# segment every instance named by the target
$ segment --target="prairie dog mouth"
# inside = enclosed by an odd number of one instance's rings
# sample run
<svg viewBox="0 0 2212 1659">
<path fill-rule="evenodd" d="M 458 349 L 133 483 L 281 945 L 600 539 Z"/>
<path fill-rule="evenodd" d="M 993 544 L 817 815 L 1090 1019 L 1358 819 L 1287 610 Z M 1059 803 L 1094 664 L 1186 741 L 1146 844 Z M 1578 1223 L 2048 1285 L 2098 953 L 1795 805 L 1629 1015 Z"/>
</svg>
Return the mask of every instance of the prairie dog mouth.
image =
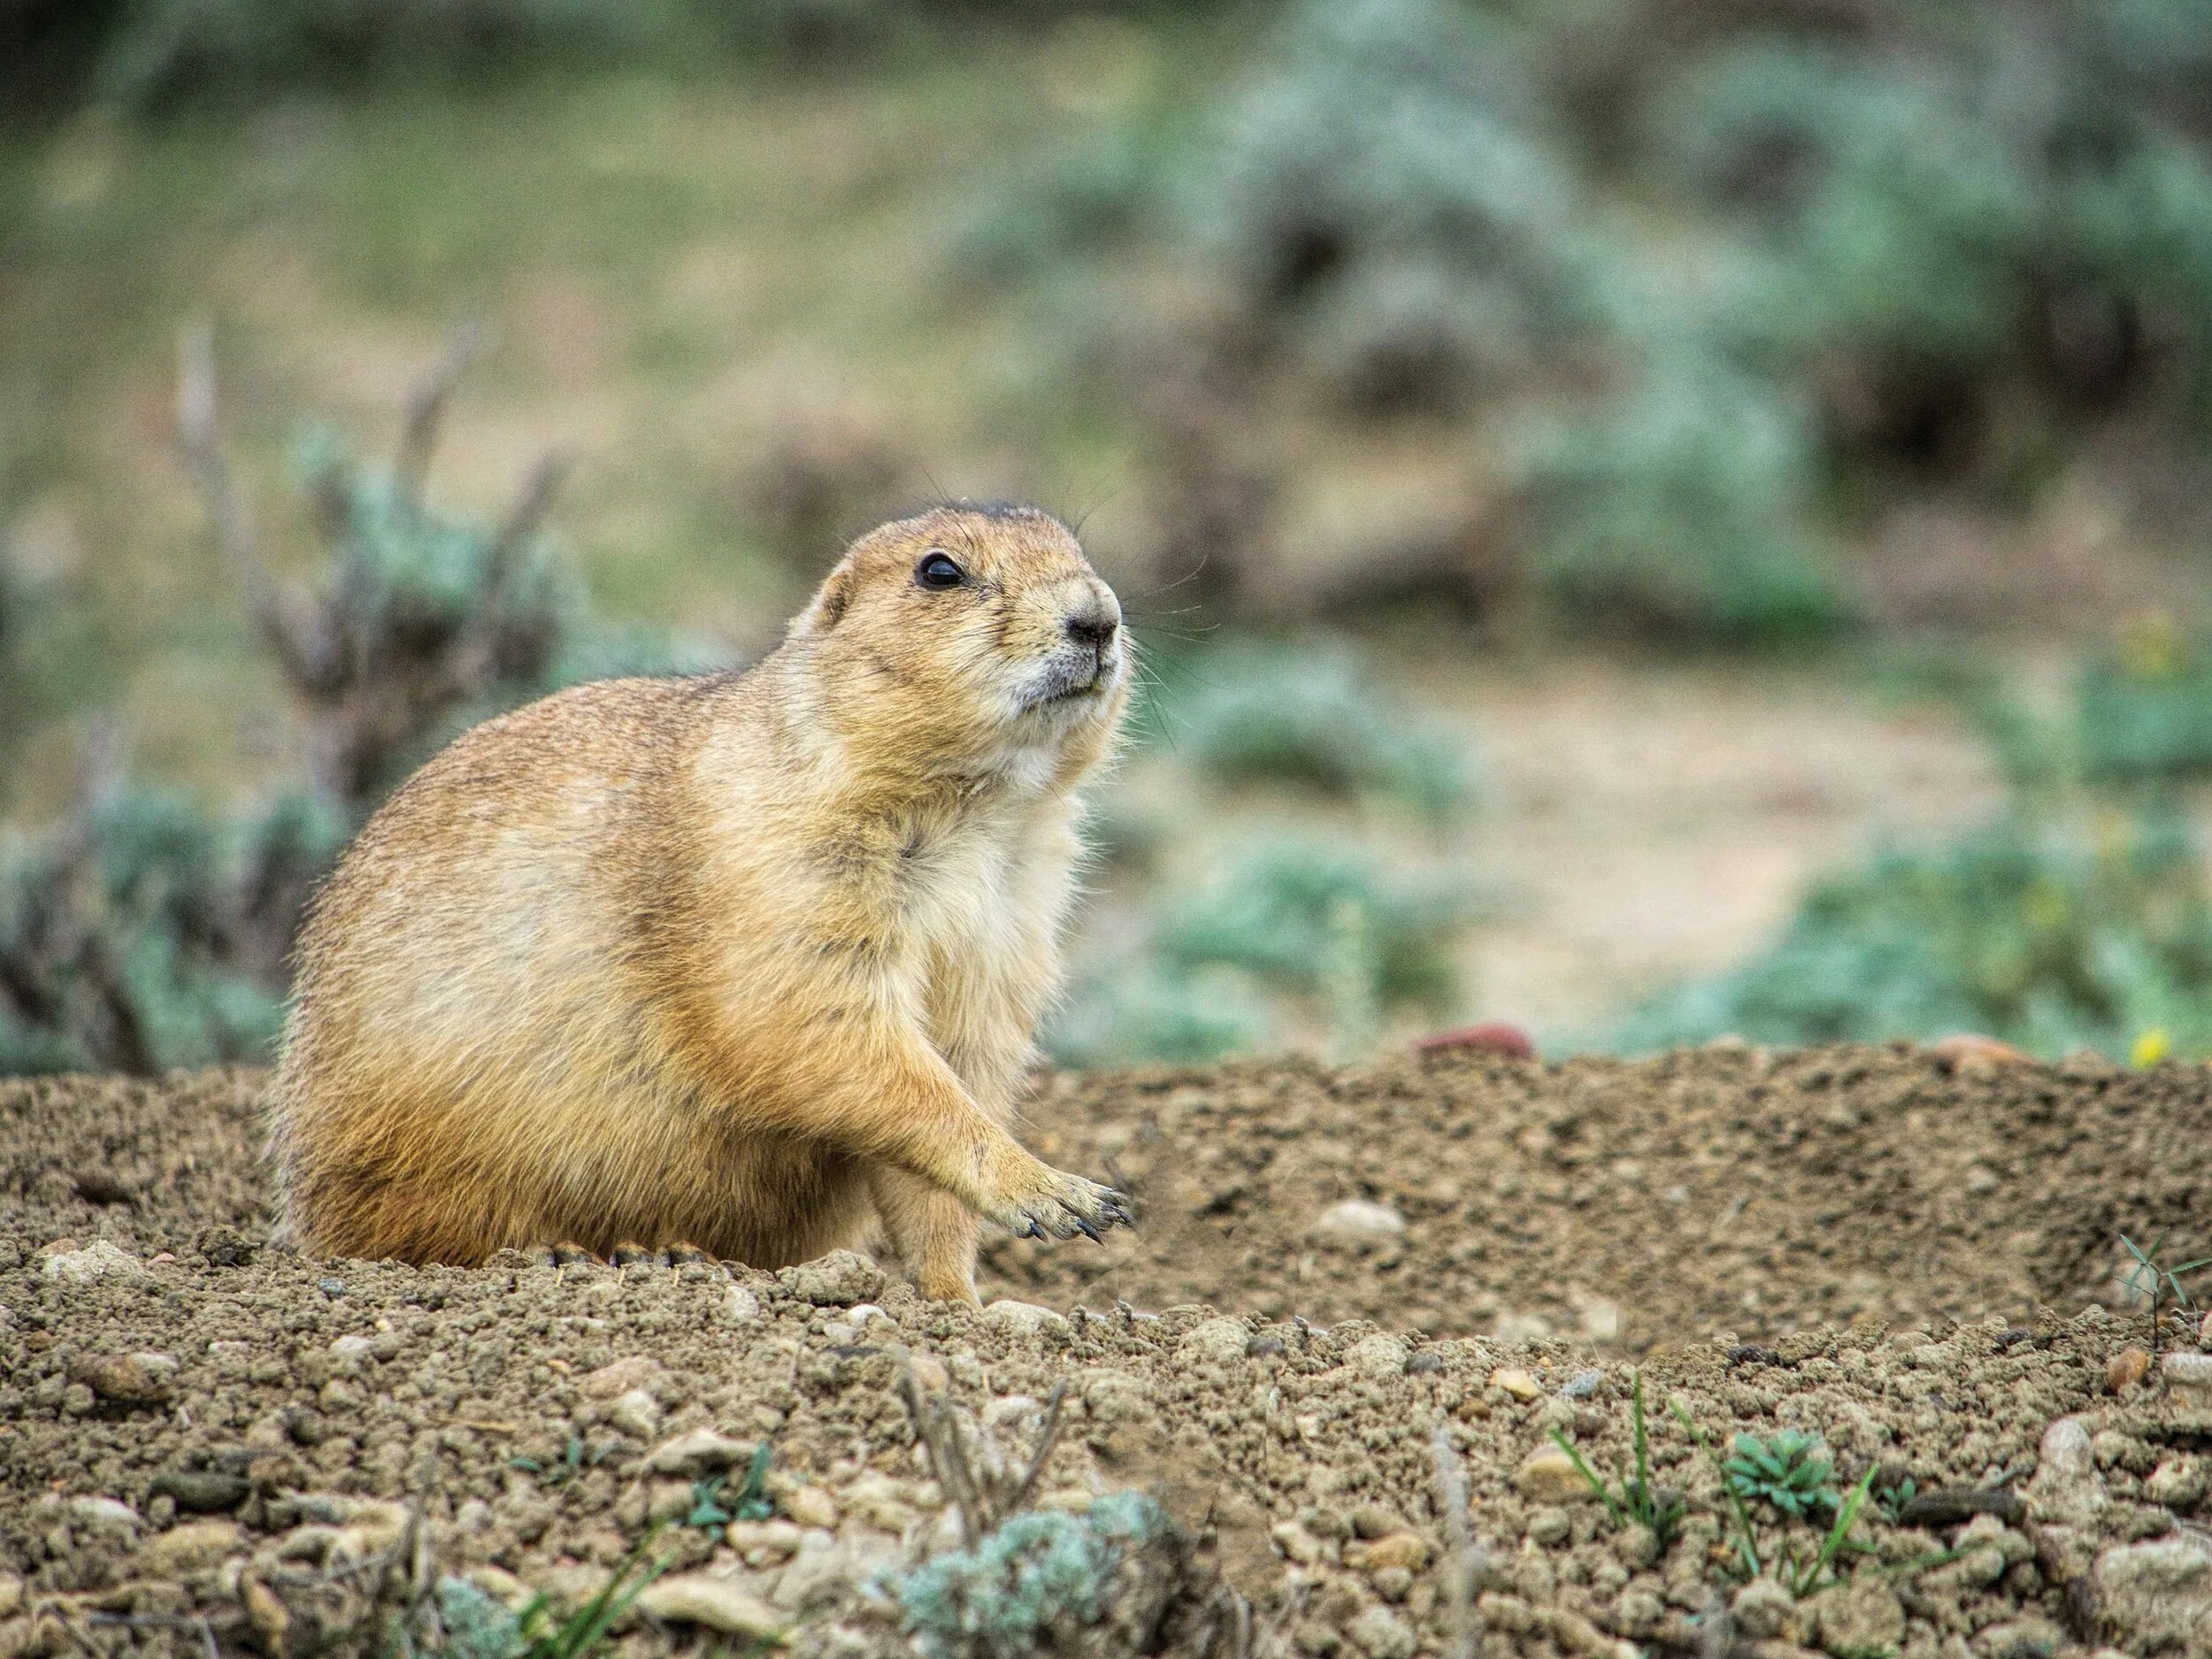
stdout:
<svg viewBox="0 0 2212 1659">
<path fill-rule="evenodd" d="M 1101 694 L 1110 686 L 1118 669 L 1118 657 L 1102 653 L 1074 663 L 1056 658 L 1048 663 L 1025 700 L 1027 708 L 1035 709 L 1076 702 Z"/>
</svg>

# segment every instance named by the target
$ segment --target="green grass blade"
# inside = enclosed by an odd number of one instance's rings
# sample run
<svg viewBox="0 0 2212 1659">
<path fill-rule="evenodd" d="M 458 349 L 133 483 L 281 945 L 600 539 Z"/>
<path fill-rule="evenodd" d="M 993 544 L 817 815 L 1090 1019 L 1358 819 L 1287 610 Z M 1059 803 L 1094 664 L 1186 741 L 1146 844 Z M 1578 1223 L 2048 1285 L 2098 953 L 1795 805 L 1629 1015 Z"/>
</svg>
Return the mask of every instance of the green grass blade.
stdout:
<svg viewBox="0 0 2212 1659">
<path fill-rule="evenodd" d="M 1613 1496 L 1573 1443 L 1557 1427 L 1550 1430 L 1550 1437 L 1566 1454 L 1581 1477 L 1601 1502 L 1617 1525 L 1625 1525 L 1627 1518 Z"/>
</svg>

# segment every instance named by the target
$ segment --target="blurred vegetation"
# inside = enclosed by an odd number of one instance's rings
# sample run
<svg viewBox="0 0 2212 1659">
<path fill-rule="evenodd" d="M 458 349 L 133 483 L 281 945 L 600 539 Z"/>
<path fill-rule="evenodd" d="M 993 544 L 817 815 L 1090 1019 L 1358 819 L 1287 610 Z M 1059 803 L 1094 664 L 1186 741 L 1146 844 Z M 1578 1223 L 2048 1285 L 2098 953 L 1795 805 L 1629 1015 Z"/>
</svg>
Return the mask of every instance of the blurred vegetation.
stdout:
<svg viewBox="0 0 2212 1659">
<path fill-rule="evenodd" d="M 1351 409 L 1361 420 L 1523 428 L 1502 447 L 1526 514 L 1521 580 L 1568 626 L 1749 647 L 1836 638 L 1864 612 L 1839 541 L 1880 492 L 1977 486 L 2018 496 L 2054 477 L 2089 430 L 2125 409 L 2184 446 L 2200 443 L 2212 413 L 2212 103 L 2202 96 L 2208 15 L 2200 0 L 2131 0 L 2121 5 L 1755 9 L 1694 21 L 1665 0 L 1607 0 L 1524 9 L 1428 0 L 1311 0 L 1270 15 L 1217 119 L 1180 122 L 1149 106 L 1070 143 L 1059 179 L 1025 161 L 1005 186 L 1003 234 L 979 238 L 1002 280 L 1016 244 L 1042 291 L 1094 305 L 1059 269 L 1106 246 L 1155 250 L 1210 273 L 1221 300 L 1188 349 L 1238 365 L 1233 405 Z"/>
<path fill-rule="evenodd" d="M 1140 714 L 1140 722 L 1157 727 L 1179 753 L 1227 783 L 1272 782 L 1303 786 L 1340 799 L 1378 799 L 1403 805 L 1431 822 L 1444 822 L 1470 803 L 1475 782 L 1465 744 L 1456 734 L 1407 709 L 1374 686 L 1347 641 L 1250 640 L 1235 641 L 1179 664 L 1188 683 L 1164 708 L 1156 696 Z"/>
<path fill-rule="evenodd" d="M 1892 849 L 1814 887 L 1780 940 L 1735 971 L 1661 998 L 1632 1016 L 1614 1036 L 1613 1046 L 1638 1052 L 1732 1034 L 1770 1044 L 1933 1038 L 1962 1031 L 1987 1034 L 2050 1058 L 2086 1048 L 2118 1056 L 2212 1054 L 2212 905 L 2200 849 L 2175 819 L 2094 803 L 2067 810 L 2024 808 L 1954 842 L 1922 850 Z"/>
<path fill-rule="evenodd" d="M 2092 657 L 2078 676 L 2077 693 L 2078 743 L 2085 770 L 2095 778 L 2116 781 L 2153 782 L 2212 774 L 2212 641 L 2190 637 L 2169 612 L 2157 612 L 2135 620 L 2108 650 Z"/>
<path fill-rule="evenodd" d="M 1987 687 L 1961 687 L 1995 743 L 2013 797 L 2001 817 L 1946 842 L 1886 849 L 1813 885 L 1779 939 L 1734 970 L 1654 998 L 1614 1030 L 1607 1046 L 1639 1051 L 1731 1035 L 1774 1045 L 1987 1034 L 2050 1058 L 2085 1049 L 2139 1060 L 2212 1056 L 2212 885 L 2205 849 L 2177 787 L 2206 768 L 2204 675 L 2170 617 L 2140 618 L 2079 672 L 2074 709 L 2046 720 Z"/>
<path fill-rule="evenodd" d="M 1148 894 L 1141 936 L 1133 948 L 1088 964 L 1078 973 L 1069 1005 L 1048 1026 L 1045 1047 L 1065 1064 L 1096 1064 L 1146 1059 L 1197 1061 L 1233 1052 L 1318 1047 L 1346 1059 L 1369 1053 L 1394 1022 L 1440 1019 L 1453 1012 L 1462 988 L 1454 947 L 1479 909 L 1464 881 L 1442 870 L 1393 871 L 1379 850 L 1309 834 L 1279 836 L 1223 853 L 1202 878 L 1159 884 Z"/>
<path fill-rule="evenodd" d="M 2212 400 L 2212 0 L 1686 8 L 1679 0 L 1323 0 L 1173 6 L 1135 0 L 0 0 L 0 211 L 12 216 L 0 345 L 33 366 L 0 380 L 0 432 L 31 491 L 124 495 L 127 436 L 104 479 L 41 421 L 132 432 L 141 363 L 180 303 L 261 306 L 317 361 L 326 330 L 388 331 L 491 296 L 549 339 L 529 396 L 573 409 L 601 450 L 685 426 L 601 498 L 597 543 L 631 610 L 687 619 L 718 591 L 774 616 L 836 544 L 949 457 L 1036 479 L 1125 467 L 1128 558 L 1233 627 L 1151 710 L 1158 747 L 1205 789 L 1263 788 L 1297 819 L 1201 868 L 1131 815 L 1114 826 L 1137 911 L 1056 1025 L 1055 1051 L 1087 1061 L 1316 1042 L 1352 1054 L 1402 1023 L 1462 1011 L 1450 966 L 1477 905 L 1433 851 L 1479 798 L 1465 749 L 1315 630 L 1386 618 L 1410 595 L 1520 640 L 1526 625 L 1706 650 L 1809 649 L 1881 626 L 1880 528 L 1931 501 L 2020 518 L 2085 470 L 2202 460 Z M 0 878 L 0 1067 L 158 1064 L 256 1054 L 267 1037 L 300 895 L 380 794 L 461 724 L 608 668 L 695 660 L 656 634 L 611 632 L 538 524 L 550 470 L 502 518 L 426 505 L 426 446 L 375 465 L 311 433 L 293 447 L 309 586 L 284 588 L 226 528 L 233 589 L 210 600 L 173 576 L 133 643 L 221 656 L 243 613 L 294 700 L 301 761 L 217 808 L 96 762 L 59 827 L 12 846 Z M 2212 639 L 2185 604 L 2088 657 L 2058 726 L 1989 710 L 2021 787 L 2003 819 L 1947 846 L 1886 852 L 1821 886 L 1770 952 L 1641 1011 L 1620 1039 L 1928 1034 L 1970 1025 L 2038 1048 L 2204 1047 L 2201 896 L 2171 788 L 2212 772 Z M 42 720 L 127 700 L 71 641 L 124 616 L 165 521 L 87 511 L 109 597 L 0 562 L 0 765 Z M 2151 490 L 2115 486 L 2116 515 L 2202 585 L 2203 526 Z M 409 424 L 434 436 L 443 402 L 433 378 Z M 223 528 L 227 475 L 196 468 Z"/>
</svg>

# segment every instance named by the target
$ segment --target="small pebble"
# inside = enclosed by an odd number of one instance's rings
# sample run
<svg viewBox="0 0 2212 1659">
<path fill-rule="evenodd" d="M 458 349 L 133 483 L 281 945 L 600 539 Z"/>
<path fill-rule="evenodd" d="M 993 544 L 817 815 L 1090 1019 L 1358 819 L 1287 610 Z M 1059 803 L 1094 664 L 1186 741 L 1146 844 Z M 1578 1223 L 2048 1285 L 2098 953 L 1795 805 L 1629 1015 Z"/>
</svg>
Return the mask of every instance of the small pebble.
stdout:
<svg viewBox="0 0 2212 1659">
<path fill-rule="evenodd" d="M 1553 1503 L 1587 1501 L 1594 1496 L 1588 1483 L 1565 1452 L 1555 1446 L 1547 1445 L 1533 1451 L 1518 1467 L 1512 1479 L 1523 1495 L 1534 1502 Z"/>
<path fill-rule="evenodd" d="M 342 1297 L 346 1293 L 346 1286 L 342 1280 L 334 1278 L 325 1278 L 318 1280 L 318 1287 L 327 1298 L 334 1300 Z"/>
<path fill-rule="evenodd" d="M 802 1485 L 795 1487 L 780 1499 L 779 1507 L 785 1515 L 803 1527 L 835 1528 L 839 1519 L 839 1507 L 826 1490 L 816 1485 Z"/>
<path fill-rule="evenodd" d="M 224 1471 L 167 1471 L 157 1475 L 150 1485 L 153 1494 L 168 1496 L 180 1510 L 196 1513 L 214 1513 L 233 1509 L 243 1502 L 250 1489 L 250 1482 L 242 1475 Z"/>
<path fill-rule="evenodd" d="M 1066 1317 L 1056 1310 L 1041 1305 L 1004 1297 L 985 1306 L 984 1317 L 992 1323 L 1017 1332 L 1033 1334 L 1064 1333 L 1070 1328 Z"/>
<path fill-rule="evenodd" d="M 634 1388 L 617 1397 L 608 1407 L 606 1416 L 610 1424 L 639 1440 L 648 1440 L 658 1428 L 662 1414 L 659 1403 L 649 1392 L 642 1388 Z"/>
<path fill-rule="evenodd" d="M 70 1379 L 90 1387 L 96 1394 L 112 1402 L 132 1405 L 158 1405 L 171 1399 L 178 1365 L 173 1357 L 163 1354 L 140 1353 L 96 1356 L 81 1361 L 69 1368 Z"/>
<path fill-rule="evenodd" d="M 1426 1564 L 1430 1552 L 1428 1542 L 1417 1532 L 1402 1529 L 1348 1547 L 1344 1554 L 1345 1564 L 1354 1570 L 1372 1572 L 1392 1568 L 1417 1570 Z"/>
<path fill-rule="evenodd" d="M 1455 1051 L 1494 1054 L 1523 1061 L 1534 1061 L 1538 1056 L 1533 1041 L 1522 1027 L 1505 1022 L 1485 1022 L 1441 1032 L 1417 1040 L 1413 1045 L 1417 1052 L 1426 1054 Z"/>
<path fill-rule="evenodd" d="M 1353 1533 L 1362 1540 L 1379 1540 L 1404 1530 L 1404 1523 L 1397 1513 L 1386 1506 L 1377 1503 L 1365 1503 L 1353 1509 L 1348 1518 Z"/>
<path fill-rule="evenodd" d="M 907 1363 L 918 1384 L 926 1392 L 941 1393 L 951 1386 L 949 1373 L 942 1362 L 932 1355 L 921 1351 L 910 1354 Z"/>
<path fill-rule="evenodd" d="M 658 1375 L 663 1368 L 657 1360 L 645 1356 L 629 1356 L 614 1361 L 585 1374 L 576 1381 L 577 1392 L 588 1400 L 611 1401 L 644 1386 Z"/>
<path fill-rule="evenodd" d="M 1406 1222 L 1396 1210 L 1386 1204 L 1363 1200 L 1347 1200 L 1325 1209 L 1312 1223 L 1309 1232 L 1317 1241 L 1350 1247 L 1380 1245 L 1402 1240 L 1406 1232 Z"/>
<path fill-rule="evenodd" d="M 653 1451 L 644 1462 L 645 1473 L 695 1479 L 749 1463 L 756 1452 L 756 1443 L 723 1436 L 703 1427 L 675 1437 Z"/>
<path fill-rule="evenodd" d="M 636 1598 L 636 1605 L 649 1616 L 670 1622 L 692 1624 L 730 1635 L 780 1640 L 781 1632 L 793 1622 L 792 1617 L 760 1597 L 731 1582 L 703 1572 L 691 1572 L 664 1578 L 644 1589 Z"/>
<path fill-rule="evenodd" d="M 2148 1352 L 2139 1347 L 2131 1346 L 2122 1349 L 2113 1356 L 2108 1365 L 2106 1378 L 2108 1386 L 2112 1393 L 2117 1394 L 2141 1382 L 2149 1371 L 2151 1361 Z"/>
<path fill-rule="evenodd" d="M 1985 1075 L 2014 1067 L 2033 1064 L 2032 1057 L 2016 1047 L 1981 1034 L 1962 1033 L 1943 1039 L 1931 1045 L 1930 1053 L 1955 1074 L 1963 1075 Z"/>
<path fill-rule="evenodd" d="M 1345 1632 L 1355 1647 L 1369 1659 L 1411 1659 L 1418 1645 L 1413 1630 L 1403 1619 L 1383 1606 L 1370 1606 L 1351 1620 Z"/>
<path fill-rule="evenodd" d="M 1602 1371 L 1591 1370 L 1578 1374 L 1563 1386 L 1559 1392 L 1564 1397 L 1576 1399 L 1587 1398 L 1594 1395 L 1602 1382 Z"/>
<path fill-rule="evenodd" d="M 46 1278 L 68 1283 L 88 1284 L 109 1278 L 134 1279 L 145 1277 L 144 1264 L 111 1241 L 101 1239 L 80 1250 L 71 1240 L 61 1240 L 50 1246 L 42 1254 L 41 1271 Z"/>
<path fill-rule="evenodd" d="M 1532 1402 L 1541 1397 L 1544 1389 L 1532 1372 L 1517 1368 L 1502 1368 L 1494 1371 L 1488 1379 L 1491 1385 L 1524 1402 Z"/>
<path fill-rule="evenodd" d="M 1534 1509 L 1530 1513 L 1526 1525 L 1526 1535 L 1532 1541 L 1541 1546 L 1555 1547 L 1567 1540 L 1571 1530 L 1569 1517 L 1563 1509 L 1550 1504 Z"/>
</svg>

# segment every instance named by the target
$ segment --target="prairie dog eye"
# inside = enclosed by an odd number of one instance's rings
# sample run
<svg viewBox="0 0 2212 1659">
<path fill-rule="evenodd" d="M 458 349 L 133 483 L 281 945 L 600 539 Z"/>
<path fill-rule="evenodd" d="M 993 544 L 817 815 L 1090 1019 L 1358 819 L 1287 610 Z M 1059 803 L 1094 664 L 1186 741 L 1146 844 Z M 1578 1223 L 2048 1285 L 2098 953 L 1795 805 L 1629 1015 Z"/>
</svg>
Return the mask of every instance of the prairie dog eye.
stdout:
<svg viewBox="0 0 2212 1659">
<path fill-rule="evenodd" d="M 935 589 L 949 588 L 960 585 L 964 580 L 965 574 L 961 566 L 943 552 L 933 550 L 923 557 L 917 565 L 915 572 L 916 580 L 921 587 Z"/>
</svg>

